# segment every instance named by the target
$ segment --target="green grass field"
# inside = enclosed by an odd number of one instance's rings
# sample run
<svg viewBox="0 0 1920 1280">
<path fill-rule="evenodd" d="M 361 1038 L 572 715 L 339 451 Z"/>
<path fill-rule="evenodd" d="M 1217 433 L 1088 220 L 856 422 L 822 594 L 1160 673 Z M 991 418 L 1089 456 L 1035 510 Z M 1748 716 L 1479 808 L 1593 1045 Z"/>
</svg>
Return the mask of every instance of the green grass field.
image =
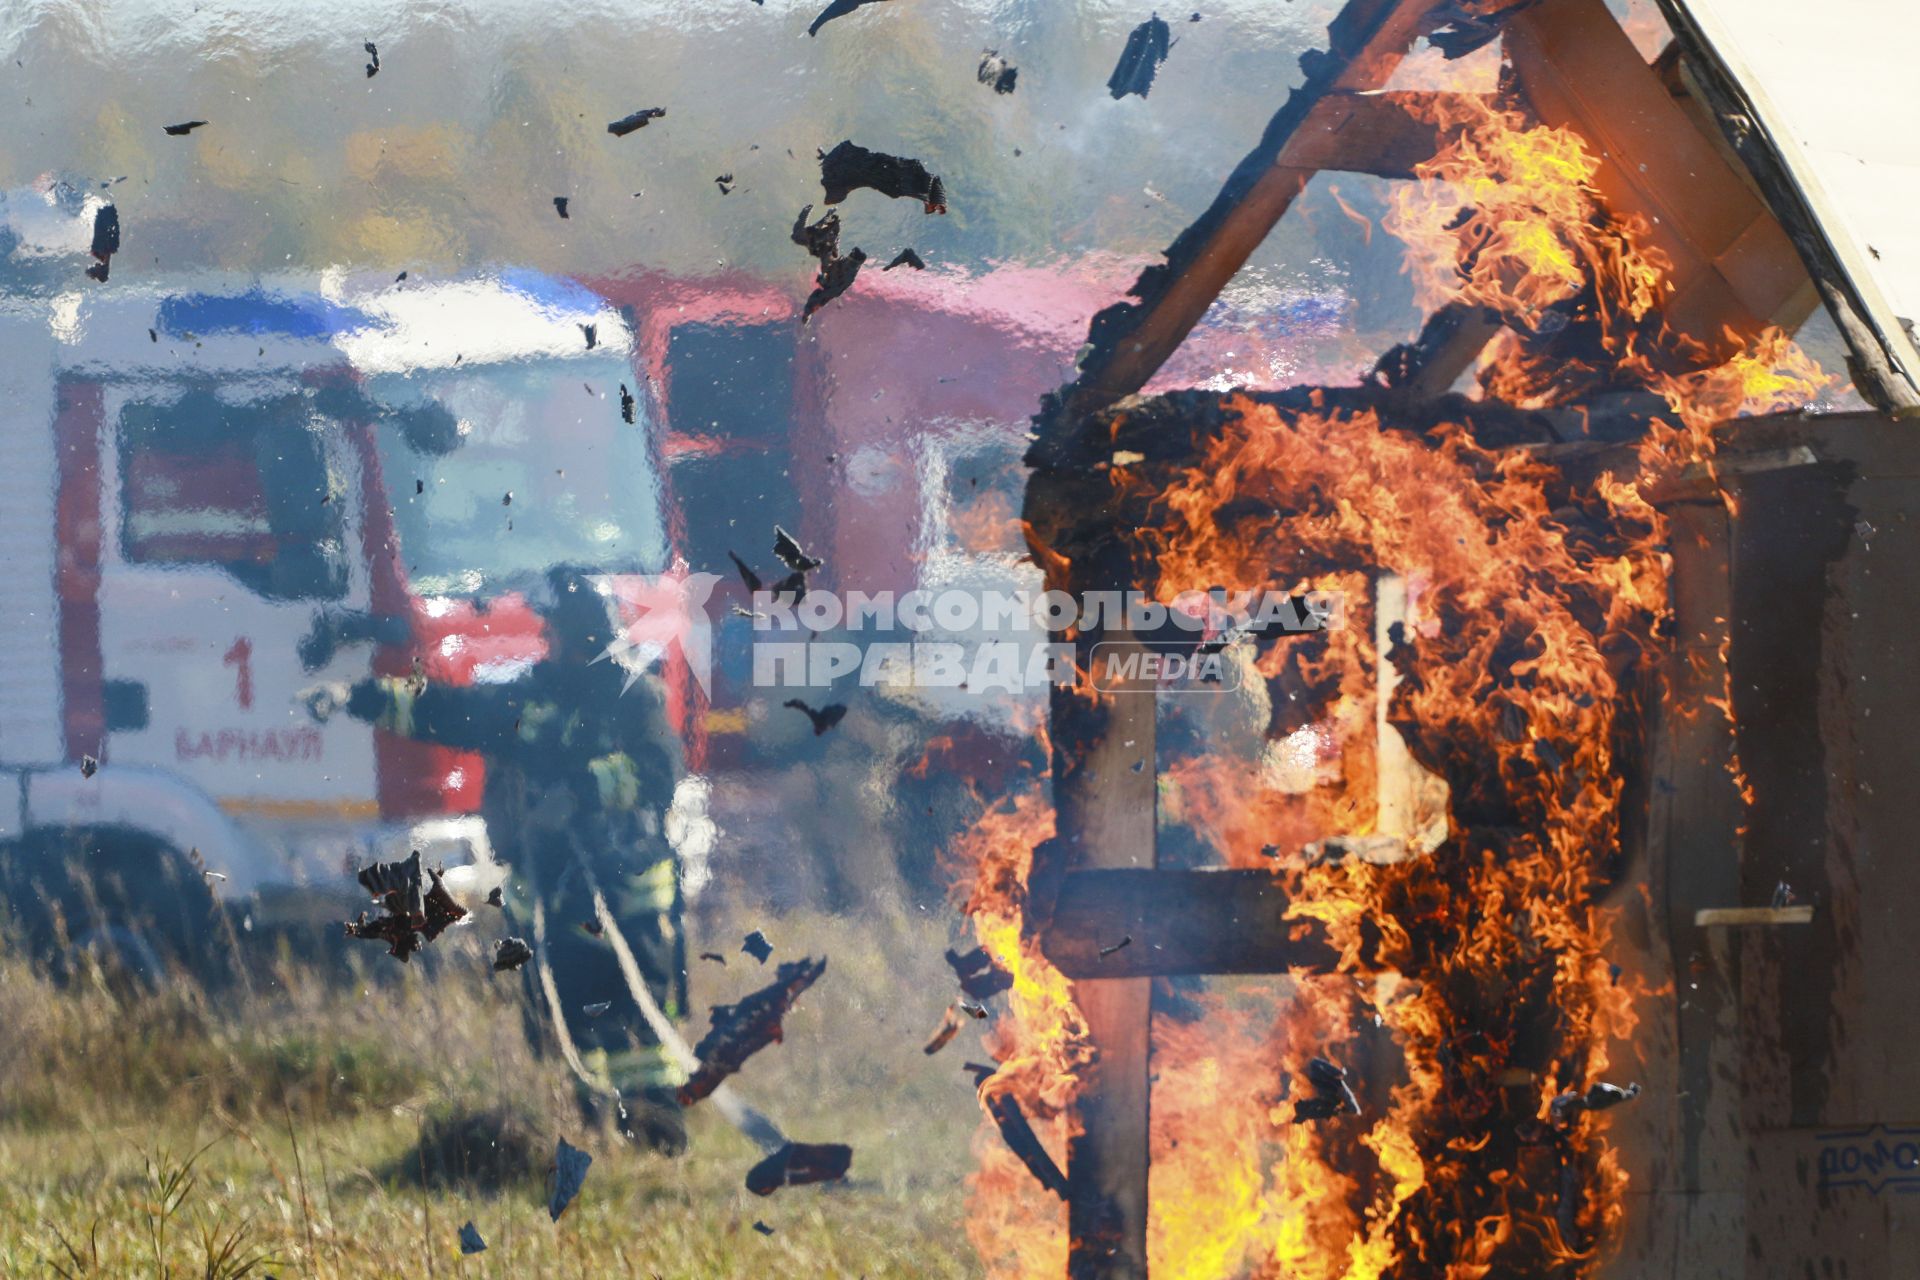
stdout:
<svg viewBox="0 0 1920 1280">
<path fill-rule="evenodd" d="M 850 1142 L 856 1154 L 848 1182 L 753 1197 L 741 1181 L 758 1154 L 707 1106 L 689 1114 L 690 1150 L 677 1160 L 644 1151 L 580 1119 L 560 1057 L 536 1058 L 522 1036 L 521 984 L 490 976 L 477 931 L 441 939 L 427 963 L 403 968 L 370 946 L 324 965 L 301 964 L 287 952 L 247 955 L 246 979 L 131 996 L 97 974 L 57 987 L 17 957 L 0 958 L 0 1276 L 323 1277 L 955 1277 L 979 1274 L 963 1225 L 966 1174 L 979 1113 L 961 1061 L 982 1056 L 975 1027 L 934 1058 L 920 1047 L 951 993 L 946 924 L 917 913 L 874 919 L 801 914 L 760 921 L 784 956 L 827 953 L 831 967 L 787 1022 L 787 1038 L 752 1059 L 735 1085 L 797 1140 Z M 420 1184 L 421 1139 L 460 1114 L 506 1111 L 501 1162 L 518 1169 L 498 1188 Z M 582 1193 L 557 1225 L 546 1213 L 545 1167 L 560 1136 L 595 1156 Z M 707 1003 L 734 999 L 766 977 L 737 954 L 726 968 L 703 962 L 692 975 L 697 1037 Z M 490 1245 L 484 1254 L 460 1257 L 456 1233 L 470 1218 Z M 711 925 L 693 948 L 735 952 L 739 933 Z"/>
</svg>

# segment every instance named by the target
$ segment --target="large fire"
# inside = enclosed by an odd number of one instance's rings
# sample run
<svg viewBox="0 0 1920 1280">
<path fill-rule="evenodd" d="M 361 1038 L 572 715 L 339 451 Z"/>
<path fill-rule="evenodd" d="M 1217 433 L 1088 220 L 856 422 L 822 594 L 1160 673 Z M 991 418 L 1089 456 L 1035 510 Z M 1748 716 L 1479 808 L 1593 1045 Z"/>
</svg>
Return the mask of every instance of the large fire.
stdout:
<svg viewBox="0 0 1920 1280">
<path fill-rule="evenodd" d="M 1805 402 L 1825 379 L 1779 332 L 1760 334 L 1720 363 L 1660 323 L 1668 270 L 1633 221 L 1609 215 L 1590 186 L 1597 160 L 1579 136 L 1479 106 L 1451 120 L 1456 139 L 1401 194 L 1385 227 L 1402 240 L 1423 303 L 1491 308 L 1508 324 L 1476 371 L 1481 395 L 1524 407 L 1567 405 L 1600 388 L 1642 387 L 1666 402 L 1632 459 L 1595 484 L 1574 486 L 1540 455 L 1479 445 L 1464 424 L 1415 433 L 1368 412 L 1282 409 L 1239 398 L 1199 456 L 1176 470 L 1116 467 L 1116 495 L 1140 506 L 1159 599 L 1214 586 L 1341 592 L 1347 626 L 1319 635 L 1265 637 L 1237 654 L 1268 728 L 1262 754 L 1211 753 L 1170 764 L 1164 782 L 1186 821 L 1228 866 L 1271 868 L 1286 886 L 1294 918 L 1316 921 L 1342 956 L 1335 971 L 1166 989 L 1154 1022 L 1149 1253 L 1156 1277 L 1579 1277 L 1593 1272 L 1621 1216 L 1626 1180 L 1599 1114 L 1555 1114 L 1553 1099 L 1610 1079 L 1610 1046 L 1633 1035 L 1638 987 L 1609 962 L 1610 913 L 1598 901 L 1621 875 L 1621 814 L 1668 612 L 1663 522 L 1641 493 L 1657 475 L 1713 462 L 1709 425 L 1734 414 Z M 981 944 L 1016 980 L 991 1041 L 1001 1068 L 986 1087 L 1015 1097 L 1059 1160 L 1091 1047 L 1069 983 L 1022 933 L 1031 851 L 1052 829 L 1043 800 L 1033 794 L 997 807 L 959 850 L 966 904 Z M 980 1135 L 969 1230 L 993 1276 L 1054 1278 L 1065 1273 L 1064 1214 L 987 1124 Z M 1400 863 L 1306 860 L 1310 841 L 1386 830 L 1385 772 L 1376 706 L 1386 686 L 1385 718 L 1445 809 L 1437 840 Z M 1315 1056 L 1346 1066 L 1363 1112 L 1315 1123 L 1294 1118 Z M 1387 583 L 1396 584 L 1395 627 L 1374 626 Z M 1304 749 L 1311 768 L 1284 767 Z"/>
</svg>

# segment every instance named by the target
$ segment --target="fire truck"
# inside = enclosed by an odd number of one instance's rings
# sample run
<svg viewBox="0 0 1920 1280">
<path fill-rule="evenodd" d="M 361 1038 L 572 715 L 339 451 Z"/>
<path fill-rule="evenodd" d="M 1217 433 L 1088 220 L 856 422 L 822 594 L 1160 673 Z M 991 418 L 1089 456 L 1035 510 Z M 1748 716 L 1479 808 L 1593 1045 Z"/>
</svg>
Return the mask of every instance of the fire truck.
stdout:
<svg viewBox="0 0 1920 1280">
<path fill-rule="evenodd" d="M 132 968 L 158 971 L 164 946 L 205 932 L 208 898 L 234 902 L 240 926 L 338 917 L 357 867 L 416 848 L 449 865 L 493 859 L 478 807 L 486 775 L 480 756 L 403 740 L 343 716 L 316 723 L 299 702 L 303 688 L 378 672 L 456 684 L 511 680 L 545 653 L 540 620 L 527 598 L 554 563 L 647 580 L 670 562 L 655 438 L 638 402 L 623 414 L 621 388 L 634 380 L 630 330 L 618 311 L 576 284 L 524 271 L 431 283 L 200 278 L 172 288 L 97 288 L 68 266 L 67 286 L 36 287 L 31 261 L 0 303 L 0 388 L 6 392 L 8 465 L 0 470 L 0 556 L 9 577 L 0 615 L 0 845 L 13 913 L 31 933 L 45 903 L 61 907 L 73 942 L 108 945 Z"/>
</svg>

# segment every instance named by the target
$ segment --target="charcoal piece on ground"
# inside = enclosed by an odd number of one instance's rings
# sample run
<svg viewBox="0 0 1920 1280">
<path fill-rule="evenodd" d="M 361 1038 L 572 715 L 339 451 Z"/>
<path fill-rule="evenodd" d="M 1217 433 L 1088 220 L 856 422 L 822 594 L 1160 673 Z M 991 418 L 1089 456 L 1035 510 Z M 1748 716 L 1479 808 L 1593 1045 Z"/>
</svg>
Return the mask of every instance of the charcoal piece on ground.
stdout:
<svg viewBox="0 0 1920 1280">
<path fill-rule="evenodd" d="M 839 204 L 854 190 L 867 187 L 892 198 L 913 198 L 921 200 L 927 214 L 946 213 L 946 203 L 943 183 L 918 160 L 872 151 L 845 140 L 821 156 L 821 180 L 827 204 Z"/>
<path fill-rule="evenodd" d="M 851 1146 L 836 1143 L 818 1144 L 789 1142 L 754 1166 L 746 1175 L 745 1184 L 748 1191 L 760 1196 L 768 1196 L 782 1187 L 806 1185 L 841 1180 L 847 1175 L 853 1154 Z"/>
<path fill-rule="evenodd" d="M 1156 14 L 1132 31 L 1107 85 L 1115 101 L 1133 93 L 1145 98 L 1148 94 L 1161 64 L 1165 61 L 1170 50 L 1170 27 Z"/>
<path fill-rule="evenodd" d="M 753 930 L 744 936 L 741 950 L 763 965 L 770 957 L 774 948 L 762 930 Z"/>
<path fill-rule="evenodd" d="M 913 248 L 909 247 L 904 249 L 881 270 L 890 271 L 896 267 L 907 266 L 915 270 L 925 270 L 924 262 Z"/>
<path fill-rule="evenodd" d="M 713 1006 L 709 1012 L 710 1030 L 694 1048 L 700 1065 L 676 1093 L 680 1106 L 688 1106 L 709 1095 L 726 1077 L 738 1071 L 753 1053 L 783 1038 L 782 1021 L 800 995 L 824 973 L 827 961 L 805 958 L 780 965 L 773 983 L 732 1004 Z"/>
<path fill-rule="evenodd" d="M 163 126 L 163 132 L 170 136 L 186 136 L 195 130 L 208 124 L 206 120 L 192 120 L 177 124 Z"/>
</svg>

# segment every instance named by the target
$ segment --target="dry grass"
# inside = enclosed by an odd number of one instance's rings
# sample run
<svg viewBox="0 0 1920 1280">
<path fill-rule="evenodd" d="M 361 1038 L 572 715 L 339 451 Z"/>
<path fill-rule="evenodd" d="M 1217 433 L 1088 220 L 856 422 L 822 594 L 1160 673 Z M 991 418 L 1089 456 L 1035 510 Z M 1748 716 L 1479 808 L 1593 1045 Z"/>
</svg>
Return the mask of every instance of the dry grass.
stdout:
<svg viewBox="0 0 1920 1280">
<path fill-rule="evenodd" d="M 536 1059 L 522 1038 L 519 983 L 489 979 L 477 935 L 439 944 L 428 962 L 401 969 L 369 947 L 324 977 L 286 957 L 252 960 L 251 984 L 222 984 L 217 994 L 188 984 L 134 999 L 97 980 L 57 988 L 16 959 L 0 958 L 0 1276 L 343 1277 L 377 1276 L 954 1277 L 978 1273 L 962 1229 L 963 1182 L 978 1114 L 960 1060 L 978 1055 L 974 1031 L 933 1059 L 919 1049 L 952 986 L 940 957 L 946 927 L 920 916 L 889 915 L 884 921 L 801 914 L 759 921 L 784 955 L 826 952 L 831 968 L 789 1021 L 787 1039 L 752 1060 L 738 1087 L 800 1140 L 847 1140 L 857 1150 L 851 1179 L 841 1187 L 789 1189 L 762 1201 L 741 1186 L 757 1153 L 705 1107 L 690 1115 L 691 1150 L 678 1160 L 642 1152 L 581 1121 L 557 1058 Z M 431 1122 L 505 1108 L 542 1166 L 561 1135 L 596 1157 L 582 1194 L 557 1226 L 547 1219 L 542 1170 L 490 1192 L 467 1186 L 423 1188 L 396 1175 Z M 706 962 L 693 973 L 695 1007 L 734 998 L 763 978 L 758 966 L 738 956 L 724 969 Z M 491 1245 L 486 1253 L 462 1259 L 455 1234 L 471 1218 Z M 712 923 L 694 948 L 736 952 L 739 933 Z"/>
</svg>

